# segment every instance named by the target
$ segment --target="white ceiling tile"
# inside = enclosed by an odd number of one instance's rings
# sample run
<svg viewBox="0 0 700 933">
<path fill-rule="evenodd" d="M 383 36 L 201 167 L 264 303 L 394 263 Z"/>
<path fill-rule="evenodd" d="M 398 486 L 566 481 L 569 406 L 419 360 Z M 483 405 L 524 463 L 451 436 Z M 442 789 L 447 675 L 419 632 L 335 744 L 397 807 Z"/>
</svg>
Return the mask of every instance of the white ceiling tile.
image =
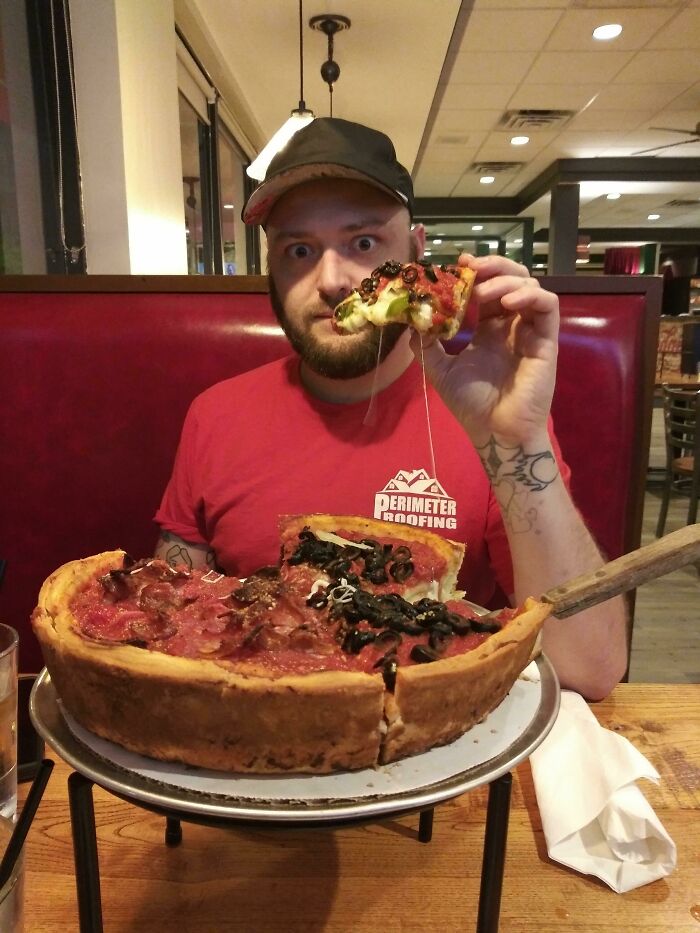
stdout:
<svg viewBox="0 0 700 933">
<path fill-rule="evenodd" d="M 698 60 L 696 56 L 686 55 L 680 55 L 675 51 L 642 51 L 636 53 L 633 58 L 615 77 L 616 83 L 630 83 L 647 82 L 651 75 L 656 83 L 670 83 L 691 85 L 697 80 L 698 72 Z"/>
<path fill-rule="evenodd" d="M 432 141 L 432 137 L 426 149 L 426 151 L 434 161 L 447 164 L 452 163 L 464 158 L 464 152 L 475 152 L 483 143 L 488 135 L 484 132 L 479 133 L 470 133 L 467 139 L 464 143 L 452 144 L 442 144 Z"/>
<path fill-rule="evenodd" d="M 690 131 L 695 130 L 700 118 L 698 111 L 661 111 L 655 114 L 643 123 L 645 128 L 662 127 L 673 129 Z"/>
<path fill-rule="evenodd" d="M 651 10 L 627 9 L 619 9 L 612 4 L 607 8 L 580 10 L 568 10 L 561 18 L 555 29 L 543 45 L 547 50 L 612 51 L 636 50 L 643 48 L 660 28 L 672 18 L 675 13 L 670 9 Z M 591 36 L 595 26 L 613 22 L 622 25 L 624 30 L 619 37 L 610 41 L 598 41 Z"/>
<path fill-rule="evenodd" d="M 647 112 L 649 108 L 658 109 L 668 106 L 673 102 L 678 99 L 685 89 L 682 84 L 653 84 L 647 83 L 625 84 L 614 83 L 600 90 L 596 96 L 591 106 L 598 110 L 638 110 Z"/>
<path fill-rule="evenodd" d="M 499 56 L 489 52 L 465 52 L 457 56 L 452 69 L 450 80 L 458 82 L 472 82 L 481 84 L 489 82 L 494 82 L 498 84 L 516 83 L 524 79 L 536 57 L 536 52 L 512 52 L 507 55 Z"/>
<path fill-rule="evenodd" d="M 478 175 L 474 173 L 465 173 L 452 191 L 452 197 L 493 197 L 501 195 L 504 188 L 508 181 L 508 177 L 505 175 L 496 176 L 495 183 L 488 185 L 484 185 L 480 183 Z"/>
<path fill-rule="evenodd" d="M 414 181 L 414 188 L 416 197 L 449 197 L 453 189 L 461 176 L 462 173 L 447 174 L 433 171 L 433 170 L 422 167 Z"/>
<path fill-rule="evenodd" d="M 618 110 L 608 110 L 596 108 L 595 103 L 574 117 L 568 125 L 567 129 L 591 132 L 602 130 L 630 130 L 635 129 L 644 123 L 653 113 L 653 107 L 645 110 L 622 109 Z"/>
<path fill-rule="evenodd" d="M 539 54 L 527 77 L 527 83 L 536 84 L 556 83 L 566 76 L 568 80 L 582 83 L 589 82 L 600 84 L 612 80 L 634 56 L 634 52 L 598 51 L 570 52 L 546 51 Z"/>
<path fill-rule="evenodd" d="M 571 0 L 474 0 L 474 9 L 513 9 L 518 10 L 524 8 L 530 8 L 562 9 L 570 6 Z"/>
<path fill-rule="evenodd" d="M 687 90 L 673 98 L 673 100 L 668 102 L 667 106 L 669 110 L 676 110 L 693 109 L 697 112 L 700 112 L 700 82 Z"/>
<path fill-rule="evenodd" d="M 554 131 L 536 130 L 538 131 L 530 131 L 530 142 L 523 146 L 514 146 L 509 142 L 516 133 L 499 131 L 490 133 L 479 151 L 479 158 L 485 158 L 489 160 L 530 162 L 536 153 L 550 144 L 559 135 Z"/>
<path fill-rule="evenodd" d="M 525 50 L 538 51 L 542 46 L 543 40 L 551 33 L 562 13 L 558 10 L 526 10 L 516 9 L 500 10 L 474 10 L 469 19 L 467 28 L 459 50 L 479 50 L 489 49 L 488 55 L 493 51 L 510 51 Z"/>
<path fill-rule="evenodd" d="M 449 109 L 463 109 L 465 104 L 476 109 L 488 110 L 493 109 L 501 109 L 505 107 L 512 93 L 513 84 L 469 84 L 458 82 L 450 82 L 442 98 L 442 107 Z"/>
<path fill-rule="evenodd" d="M 456 109 L 441 108 L 433 128 L 433 134 L 469 132 L 476 130 L 491 130 L 496 127 L 503 113 L 502 109 L 481 110 L 470 107 Z"/>
<path fill-rule="evenodd" d="M 556 85 L 549 83 L 535 85 L 528 84 L 517 88 L 508 102 L 508 109 L 557 109 L 577 111 L 583 108 L 601 89 L 601 85 L 569 84 Z"/>
<path fill-rule="evenodd" d="M 597 131 L 593 137 L 591 133 L 566 130 L 559 135 L 556 141 L 556 147 L 567 152 L 567 157 L 571 157 L 571 153 L 576 157 L 586 158 L 601 155 L 604 151 L 620 142 L 620 133 L 613 131 Z"/>
<path fill-rule="evenodd" d="M 650 49 L 676 49 L 680 50 L 689 48 L 700 49 L 700 9 L 688 9 L 677 14 L 672 21 L 661 29 L 649 44 Z"/>
</svg>

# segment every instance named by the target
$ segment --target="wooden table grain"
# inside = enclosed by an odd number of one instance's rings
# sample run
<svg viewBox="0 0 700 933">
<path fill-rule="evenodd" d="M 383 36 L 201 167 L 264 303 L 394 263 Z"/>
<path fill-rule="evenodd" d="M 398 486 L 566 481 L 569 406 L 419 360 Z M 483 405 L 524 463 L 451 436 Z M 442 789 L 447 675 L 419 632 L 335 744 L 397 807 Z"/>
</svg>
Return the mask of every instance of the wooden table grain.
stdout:
<svg viewBox="0 0 700 933">
<path fill-rule="evenodd" d="M 461 933 L 475 929 L 487 791 L 481 788 L 436 808 L 433 841 L 425 846 L 416 840 L 417 816 L 337 829 L 214 829 L 183 822 L 183 842 L 175 849 L 164 845 L 164 819 L 94 788 L 105 933 L 133 931 L 192 933 L 409 933 Z M 642 781 L 642 790 L 678 847 L 678 867 L 672 875 L 621 896 L 600 882 L 553 863 L 547 855 L 529 764 L 525 762 L 515 770 L 500 930 L 521 933 L 558 931 L 660 933 L 700 931 L 700 688 L 696 685 L 623 684 L 606 700 L 592 707 L 601 724 L 629 738 L 662 774 L 660 786 Z M 58 761 L 26 843 L 25 933 L 75 933 L 78 928 L 71 831 L 66 784 L 71 768 Z"/>
</svg>

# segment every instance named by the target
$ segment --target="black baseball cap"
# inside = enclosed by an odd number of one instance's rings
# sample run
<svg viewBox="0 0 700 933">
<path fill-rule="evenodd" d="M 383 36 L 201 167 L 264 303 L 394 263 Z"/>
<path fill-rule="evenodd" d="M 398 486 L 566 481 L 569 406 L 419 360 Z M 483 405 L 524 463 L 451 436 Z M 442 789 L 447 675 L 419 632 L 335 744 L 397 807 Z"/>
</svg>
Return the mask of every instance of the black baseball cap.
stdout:
<svg viewBox="0 0 700 933">
<path fill-rule="evenodd" d="M 386 134 L 364 125 L 336 118 L 317 118 L 296 133 L 285 146 L 270 162 L 265 178 L 249 197 L 242 211 L 244 223 L 265 225 L 270 211 L 279 198 L 292 188 L 306 181 L 323 178 L 344 178 L 362 181 L 384 191 L 406 206 L 412 218 L 414 204 L 413 185 L 408 171 L 398 162 L 393 144 Z"/>
</svg>

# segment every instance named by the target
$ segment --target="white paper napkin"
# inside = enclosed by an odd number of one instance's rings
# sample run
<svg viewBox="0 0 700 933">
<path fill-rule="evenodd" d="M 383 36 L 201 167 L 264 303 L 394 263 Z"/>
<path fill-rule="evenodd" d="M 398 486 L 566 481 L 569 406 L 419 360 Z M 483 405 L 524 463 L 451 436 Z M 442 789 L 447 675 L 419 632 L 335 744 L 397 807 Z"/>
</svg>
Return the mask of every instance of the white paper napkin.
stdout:
<svg viewBox="0 0 700 933">
<path fill-rule="evenodd" d="M 552 859 L 583 873 L 596 876 L 620 894 L 668 875 L 676 866 L 676 847 L 635 782 L 642 777 L 658 783 L 659 775 L 650 763 L 626 738 L 600 726 L 583 698 L 574 692 L 562 691 L 560 711 L 552 731 L 530 758 L 536 793 L 549 855 Z"/>
</svg>

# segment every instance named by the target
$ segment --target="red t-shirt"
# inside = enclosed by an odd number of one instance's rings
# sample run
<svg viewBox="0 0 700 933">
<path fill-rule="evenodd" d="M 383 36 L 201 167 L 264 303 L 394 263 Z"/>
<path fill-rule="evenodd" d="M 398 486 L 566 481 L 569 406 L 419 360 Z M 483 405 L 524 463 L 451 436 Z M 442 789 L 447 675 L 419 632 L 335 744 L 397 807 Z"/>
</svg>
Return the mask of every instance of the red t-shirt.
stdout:
<svg viewBox="0 0 700 933">
<path fill-rule="evenodd" d="M 163 528 L 190 542 L 212 546 L 219 566 L 228 574 L 244 577 L 261 566 L 279 562 L 278 516 L 314 512 L 368 516 L 425 528 L 466 544 L 467 549 L 459 584 L 472 601 L 487 607 L 513 592 L 512 569 L 507 541 L 499 509 L 479 459 L 467 435 L 430 385 L 427 390 L 435 460 L 433 471 L 421 370 L 414 362 L 398 380 L 374 398 L 372 417 L 367 417 L 369 403 L 338 404 L 321 401 L 307 393 L 300 382 L 298 357 L 287 357 L 215 385 L 194 399 L 186 418 L 172 476 L 155 519 Z M 569 472 L 554 444 L 563 478 L 568 484 Z"/>
</svg>

